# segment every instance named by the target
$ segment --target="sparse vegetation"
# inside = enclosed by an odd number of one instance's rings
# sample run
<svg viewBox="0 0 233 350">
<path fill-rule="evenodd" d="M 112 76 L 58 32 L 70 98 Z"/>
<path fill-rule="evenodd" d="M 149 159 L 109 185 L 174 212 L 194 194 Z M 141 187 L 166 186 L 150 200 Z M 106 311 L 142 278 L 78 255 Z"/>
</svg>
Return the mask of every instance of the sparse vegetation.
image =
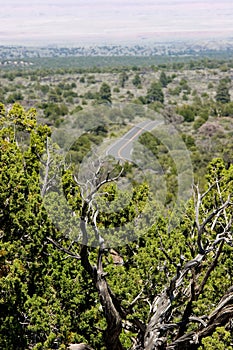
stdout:
<svg viewBox="0 0 233 350">
<path fill-rule="evenodd" d="M 66 349 L 70 343 L 87 343 L 96 350 L 177 349 L 208 350 L 213 348 L 232 349 L 232 245 L 233 111 L 232 60 L 200 59 L 186 59 L 181 62 L 149 62 L 145 59 L 124 57 L 114 66 L 114 58 L 90 58 L 79 66 L 74 57 L 59 67 L 59 58 L 54 58 L 45 63 L 36 58 L 37 67 L 7 68 L 0 70 L 0 122 L 1 192 L 0 215 L 0 348 L 4 350 L 22 349 Z M 127 161 L 123 169 L 120 161 L 101 165 L 87 184 L 80 184 L 74 174 L 90 150 L 113 137 L 117 138 L 131 129 L 131 123 L 138 123 L 145 119 L 144 109 L 153 117 L 161 115 L 167 125 L 177 130 L 191 158 L 194 176 L 194 195 L 181 209 L 179 225 L 168 229 L 177 194 L 178 182 L 178 169 L 168 148 L 154 133 L 146 132 L 139 137 L 140 145 L 147 149 L 160 165 L 155 185 L 145 180 L 140 183 L 136 164 Z M 59 143 L 65 142 L 61 135 L 56 144 L 50 140 L 51 130 L 61 131 L 64 124 L 72 119 L 83 133 L 70 147 L 62 163 Z M 151 223 L 135 239 L 122 246 L 117 240 L 122 225 L 140 217 L 144 210 Z M 53 190 L 57 172 L 61 173 L 61 185 L 65 199 L 72 210 L 72 218 L 68 220 L 61 209 L 62 204 L 59 200 L 59 190 Z M 107 246 L 99 232 L 103 226 L 110 229 L 116 242 L 116 249 Z M 44 206 L 44 194 L 50 194 L 47 205 L 62 222 L 62 227 L 54 224 Z M 162 207 L 160 196 L 154 200 L 152 194 L 157 191 L 162 194 L 160 179 L 163 175 L 167 192 Z M 71 236 L 69 222 L 73 218 L 80 218 L 80 224 Z M 135 153 L 149 162 L 139 148 Z M 131 192 L 124 187 L 125 181 L 132 184 Z M 168 143 L 173 143 L 173 133 L 168 135 Z M 141 229 L 136 219 L 133 231 Z M 94 240 L 95 244 L 87 246 L 88 240 Z M 76 239 L 82 232 L 82 241 Z"/>
</svg>

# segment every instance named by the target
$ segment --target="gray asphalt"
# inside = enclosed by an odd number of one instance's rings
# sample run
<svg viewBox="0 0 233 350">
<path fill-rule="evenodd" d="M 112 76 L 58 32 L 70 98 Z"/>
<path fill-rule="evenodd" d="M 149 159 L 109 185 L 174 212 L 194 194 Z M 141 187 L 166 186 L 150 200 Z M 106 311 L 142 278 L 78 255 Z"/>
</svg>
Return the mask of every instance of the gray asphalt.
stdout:
<svg viewBox="0 0 233 350">
<path fill-rule="evenodd" d="M 157 126 L 162 123 L 159 121 L 146 120 L 142 122 L 141 122 L 133 127 L 124 135 L 110 146 L 106 152 L 106 155 L 110 155 L 114 157 L 115 159 L 122 160 L 132 161 L 132 157 L 131 156 L 134 144 L 134 143 L 143 133 L 147 131 L 151 131 Z"/>
</svg>

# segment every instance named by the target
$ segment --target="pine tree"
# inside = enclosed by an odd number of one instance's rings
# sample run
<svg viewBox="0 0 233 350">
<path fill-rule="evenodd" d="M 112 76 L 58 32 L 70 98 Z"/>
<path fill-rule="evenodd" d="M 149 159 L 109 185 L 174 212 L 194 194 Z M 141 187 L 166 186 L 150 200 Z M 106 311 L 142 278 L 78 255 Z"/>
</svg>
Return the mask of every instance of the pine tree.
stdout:
<svg viewBox="0 0 233 350">
<path fill-rule="evenodd" d="M 230 102 L 231 100 L 229 91 L 229 87 L 228 87 L 226 82 L 222 81 L 220 81 L 219 85 L 218 85 L 215 98 L 217 102 L 219 102 L 225 104 Z"/>
</svg>

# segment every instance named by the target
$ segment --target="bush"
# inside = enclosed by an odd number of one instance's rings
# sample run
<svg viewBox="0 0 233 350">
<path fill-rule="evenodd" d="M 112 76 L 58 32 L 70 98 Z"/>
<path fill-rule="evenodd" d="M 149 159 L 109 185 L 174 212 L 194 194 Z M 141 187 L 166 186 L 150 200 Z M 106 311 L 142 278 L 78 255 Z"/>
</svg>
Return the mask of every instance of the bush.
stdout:
<svg viewBox="0 0 233 350">
<path fill-rule="evenodd" d="M 15 102 L 23 100 L 24 97 L 23 96 L 21 92 L 19 91 L 17 91 L 9 95 L 6 101 L 8 103 L 15 103 Z"/>
<path fill-rule="evenodd" d="M 195 121 L 193 125 L 193 128 L 196 130 L 200 128 L 206 121 L 206 120 L 201 117 L 198 117 Z"/>
<path fill-rule="evenodd" d="M 146 97 L 147 99 L 147 103 L 150 103 L 158 101 L 159 102 L 163 103 L 164 101 L 164 95 L 161 86 L 161 84 L 157 82 L 152 82 L 149 88 L 148 88 Z"/>
<path fill-rule="evenodd" d="M 176 112 L 182 116 L 184 117 L 184 121 L 189 122 L 195 121 L 194 120 L 195 116 L 195 112 L 194 107 L 187 104 L 182 105 L 184 106 L 178 107 L 177 106 Z"/>
</svg>

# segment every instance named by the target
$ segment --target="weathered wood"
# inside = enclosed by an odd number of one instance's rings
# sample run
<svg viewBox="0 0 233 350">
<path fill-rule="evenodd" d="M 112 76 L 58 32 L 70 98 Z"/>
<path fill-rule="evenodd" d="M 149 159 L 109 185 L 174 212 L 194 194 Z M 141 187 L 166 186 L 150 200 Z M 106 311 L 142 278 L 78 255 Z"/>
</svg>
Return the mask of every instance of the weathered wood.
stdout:
<svg viewBox="0 0 233 350">
<path fill-rule="evenodd" d="M 82 343 L 78 344 L 70 344 L 68 348 L 68 350 L 95 350 L 88 345 L 83 343 Z"/>
</svg>

